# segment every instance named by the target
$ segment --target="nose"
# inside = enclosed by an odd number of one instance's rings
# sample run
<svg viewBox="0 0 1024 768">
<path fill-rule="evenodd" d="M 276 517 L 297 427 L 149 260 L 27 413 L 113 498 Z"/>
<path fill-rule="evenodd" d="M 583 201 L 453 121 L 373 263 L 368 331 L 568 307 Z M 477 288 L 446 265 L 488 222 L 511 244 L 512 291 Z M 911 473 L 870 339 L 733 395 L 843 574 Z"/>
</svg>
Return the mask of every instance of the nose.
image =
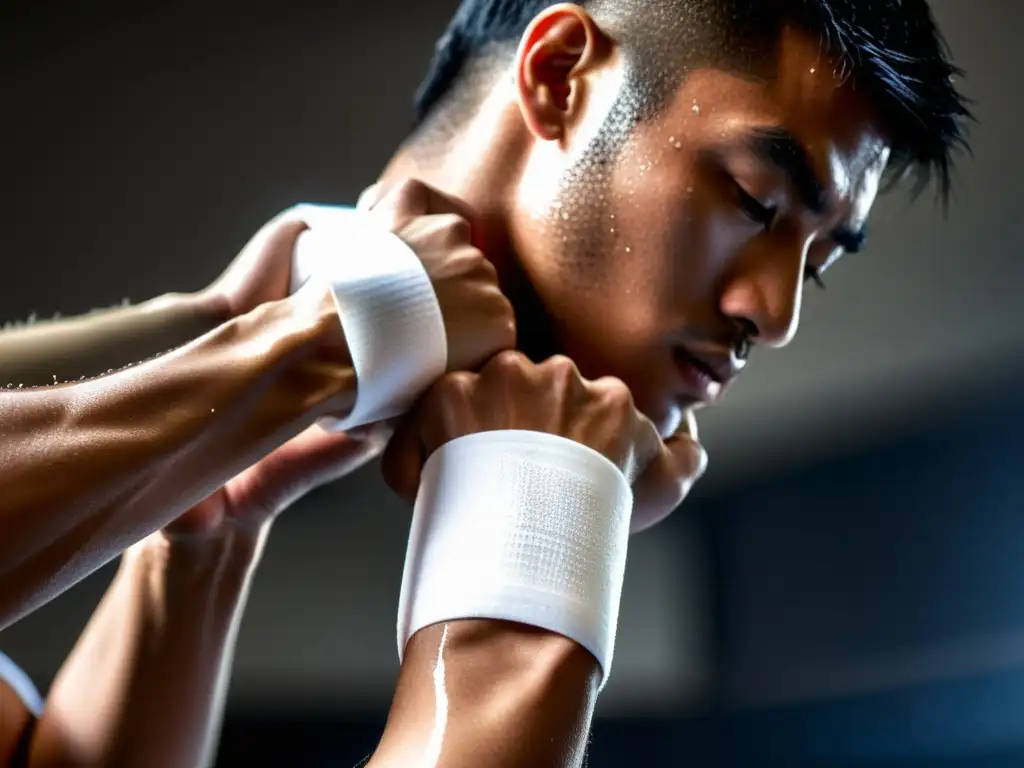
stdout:
<svg viewBox="0 0 1024 768">
<path fill-rule="evenodd" d="M 785 347 L 794 337 L 798 328 L 803 293 L 806 246 L 796 249 L 791 249 L 787 255 L 777 252 L 753 259 L 733 273 L 723 287 L 719 300 L 719 310 L 738 325 L 748 337 L 760 344 L 775 348 Z"/>
</svg>

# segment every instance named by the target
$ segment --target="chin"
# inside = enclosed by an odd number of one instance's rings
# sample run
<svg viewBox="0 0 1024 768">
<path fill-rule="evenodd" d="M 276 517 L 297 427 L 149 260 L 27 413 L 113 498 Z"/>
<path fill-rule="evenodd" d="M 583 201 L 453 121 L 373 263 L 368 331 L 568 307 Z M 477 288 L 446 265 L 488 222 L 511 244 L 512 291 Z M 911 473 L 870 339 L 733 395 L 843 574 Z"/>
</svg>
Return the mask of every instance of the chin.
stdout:
<svg viewBox="0 0 1024 768">
<path fill-rule="evenodd" d="M 675 434 L 683 423 L 683 410 L 679 407 L 674 405 L 665 409 L 661 409 L 653 415 L 645 411 L 645 415 L 652 420 L 656 427 L 660 436 L 664 439 L 669 437 Z"/>
</svg>

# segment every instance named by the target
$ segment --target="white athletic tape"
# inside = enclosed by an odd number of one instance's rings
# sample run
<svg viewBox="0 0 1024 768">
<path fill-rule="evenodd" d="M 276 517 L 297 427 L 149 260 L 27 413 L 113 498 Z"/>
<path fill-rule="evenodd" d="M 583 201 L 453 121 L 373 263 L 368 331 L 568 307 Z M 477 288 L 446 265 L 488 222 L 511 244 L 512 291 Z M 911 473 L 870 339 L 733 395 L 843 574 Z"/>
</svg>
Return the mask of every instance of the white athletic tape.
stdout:
<svg viewBox="0 0 1024 768">
<path fill-rule="evenodd" d="M 417 255 L 398 237 L 366 215 L 351 208 L 307 205 L 298 205 L 284 215 L 302 220 L 310 227 L 299 236 L 294 250 L 291 287 L 293 293 L 310 279 L 325 280 L 333 291 L 357 380 L 357 398 L 352 412 L 344 419 L 323 419 L 320 423 L 326 430 L 341 431 L 403 414 L 427 388 L 445 372 L 447 365 L 447 342 L 443 318 L 432 284 Z"/>
<path fill-rule="evenodd" d="M 510 430 L 478 433 L 451 441 L 432 454 L 425 464 L 412 520 L 399 603 L 398 640 L 400 659 L 410 637 L 423 627 L 449 620 L 472 618 L 500 619 L 531 625 L 564 635 L 590 651 L 602 667 L 604 684 L 611 666 L 628 543 L 633 497 L 622 471 L 600 453 L 570 440 L 544 433 Z"/>
</svg>

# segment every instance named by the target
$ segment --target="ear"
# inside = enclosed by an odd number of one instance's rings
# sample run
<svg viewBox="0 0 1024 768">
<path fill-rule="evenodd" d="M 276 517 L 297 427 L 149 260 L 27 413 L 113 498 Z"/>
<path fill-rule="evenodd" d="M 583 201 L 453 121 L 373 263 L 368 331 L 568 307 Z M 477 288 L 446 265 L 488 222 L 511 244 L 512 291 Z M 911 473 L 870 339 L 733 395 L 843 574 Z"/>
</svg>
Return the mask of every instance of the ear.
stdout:
<svg viewBox="0 0 1024 768">
<path fill-rule="evenodd" d="M 582 112 L 585 92 L 583 76 L 608 60 L 613 43 L 599 28 L 586 10 L 574 4 L 559 4 L 547 8 L 533 20 L 524 34 L 516 57 L 515 72 L 519 105 L 526 125 L 537 138 L 546 141 L 560 141 Z"/>
</svg>

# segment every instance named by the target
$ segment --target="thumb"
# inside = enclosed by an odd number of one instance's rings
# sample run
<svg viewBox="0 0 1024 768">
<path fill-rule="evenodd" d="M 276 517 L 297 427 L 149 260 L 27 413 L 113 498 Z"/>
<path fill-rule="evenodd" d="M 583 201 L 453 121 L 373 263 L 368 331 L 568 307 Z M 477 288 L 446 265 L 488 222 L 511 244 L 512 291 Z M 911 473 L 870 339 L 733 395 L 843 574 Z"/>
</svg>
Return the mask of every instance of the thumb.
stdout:
<svg viewBox="0 0 1024 768">
<path fill-rule="evenodd" d="M 352 472 L 380 453 L 384 446 L 386 437 L 371 431 L 358 436 L 328 432 L 314 425 L 267 456 L 237 478 L 239 494 L 231 494 L 241 514 L 275 516 L 314 489 Z"/>
<path fill-rule="evenodd" d="M 698 428 L 695 415 L 692 411 L 686 411 L 682 422 L 674 434 L 664 441 L 664 445 L 670 456 L 677 474 L 691 479 L 691 484 L 700 478 L 706 470 L 708 461 L 707 453 L 699 443 Z"/>
<path fill-rule="evenodd" d="M 662 521 L 676 509 L 706 470 L 708 460 L 706 452 L 697 440 L 697 425 L 693 412 L 686 412 L 683 422 L 672 436 L 663 441 L 658 454 L 634 486 L 634 512 L 630 530 L 634 533 L 651 527 Z"/>
<path fill-rule="evenodd" d="M 402 227 L 412 219 L 422 216 L 446 214 L 455 214 L 473 225 L 477 220 L 477 215 L 472 206 L 464 200 L 454 195 L 446 193 L 417 179 L 410 178 L 404 180 L 383 193 L 380 184 L 375 192 L 368 190 L 364 193 L 367 203 L 376 197 L 376 201 L 364 209 L 385 220 L 393 227 Z M 364 203 L 361 197 L 360 204 Z"/>
<path fill-rule="evenodd" d="M 372 216 L 379 219 L 392 228 L 404 226 L 409 220 L 428 214 L 430 206 L 430 192 L 424 184 L 414 179 L 406 179 L 385 191 L 378 182 L 376 192 L 371 193 L 367 200 L 368 205 L 363 207 L 363 198 L 360 199 L 360 210 L 365 210 Z"/>
<path fill-rule="evenodd" d="M 408 503 L 414 504 L 418 493 L 422 469 L 426 459 L 416 420 L 410 414 L 399 424 L 385 450 L 382 460 L 382 474 L 387 485 L 401 498 Z"/>
</svg>

